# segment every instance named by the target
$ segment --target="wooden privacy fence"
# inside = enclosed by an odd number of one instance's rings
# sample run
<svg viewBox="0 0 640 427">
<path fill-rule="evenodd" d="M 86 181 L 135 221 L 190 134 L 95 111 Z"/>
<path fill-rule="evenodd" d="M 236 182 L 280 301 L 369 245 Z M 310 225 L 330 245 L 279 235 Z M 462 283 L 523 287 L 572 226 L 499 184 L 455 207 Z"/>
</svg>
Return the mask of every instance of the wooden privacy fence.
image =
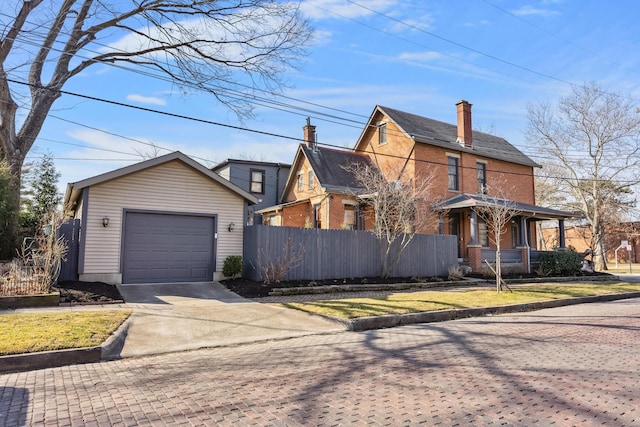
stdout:
<svg viewBox="0 0 640 427">
<path fill-rule="evenodd" d="M 60 226 L 58 233 L 58 237 L 63 236 L 68 246 L 68 251 L 66 256 L 66 260 L 62 260 L 60 274 L 58 280 L 61 281 L 72 281 L 78 279 L 78 272 L 79 241 L 80 227 L 81 224 L 79 219 L 69 219 Z"/>
<path fill-rule="evenodd" d="M 243 277 L 258 281 L 263 280 L 262 267 L 269 263 L 277 262 L 288 251 L 289 256 L 297 256 L 301 254 L 301 262 L 287 271 L 283 280 L 316 280 L 367 277 L 376 277 L 380 275 L 382 253 L 380 243 L 370 231 L 329 230 L 253 225 L 244 228 L 243 261 Z M 449 266 L 457 264 L 457 241 L 455 236 L 443 235 L 426 235 L 420 234 L 415 236 L 401 255 L 399 263 L 391 273 L 391 277 L 422 277 L 447 276 Z"/>
</svg>

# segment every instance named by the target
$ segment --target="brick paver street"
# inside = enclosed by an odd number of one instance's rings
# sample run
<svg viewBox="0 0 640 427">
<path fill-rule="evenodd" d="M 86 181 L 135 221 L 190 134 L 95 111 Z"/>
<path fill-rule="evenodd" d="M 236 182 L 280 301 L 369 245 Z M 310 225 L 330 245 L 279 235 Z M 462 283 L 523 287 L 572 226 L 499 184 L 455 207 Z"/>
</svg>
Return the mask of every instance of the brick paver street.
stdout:
<svg viewBox="0 0 640 427">
<path fill-rule="evenodd" d="M 347 332 L 262 343 L 20 373 L 0 375 L 0 425 L 420 425 L 515 425 L 606 426 L 640 425 L 640 299 L 590 304 L 509 315 L 404 327 L 360 333 Z"/>
</svg>

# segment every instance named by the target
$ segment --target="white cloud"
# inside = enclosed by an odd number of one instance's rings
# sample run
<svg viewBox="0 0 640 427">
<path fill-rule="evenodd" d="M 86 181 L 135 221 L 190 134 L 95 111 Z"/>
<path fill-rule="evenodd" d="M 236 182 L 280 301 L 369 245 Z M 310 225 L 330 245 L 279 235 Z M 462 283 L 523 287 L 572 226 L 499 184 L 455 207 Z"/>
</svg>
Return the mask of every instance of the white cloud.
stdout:
<svg viewBox="0 0 640 427">
<path fill-rule="evenodd" d="M 511 10 L 512 13 L 518 16 L 528 16 L 535 15 L 544 17 L 548 17 L 560 14 L 560 12 L 549 9 L 537 8 L 530 5 L 526 5 L 519 8 L 520 9 Z"/>
<path fill-rule="evenodd" d="M 163 99 L 156 97 L 149 97 L 137 94 L 131 94 L 127 95 L 126 99 L 130 101 L 139 103 L 144 104 L 158 105 L 162 106 L 167 105 L 167 102 Z"/>
<path fill-rule="evenodd" d="M 402 61 L 412 61 L 427 62 L 442 58 L 444 56 L 440 53 L 435 51 L 426 51 L 424 52 L 417 52 L 413 53 L 405 52 L 398 55 L 398 59 Z"/>
<path fill-rule="evenodd" d="M 352 3 L 348 3 L 343 0 L 307 0 L 301 3 L 300 8 L 304 15 L 309 18 L 317 20 L 328 19 L 351 19 L 366 16 L 373 14 L 372 10 L 379 12 L 386 12 L 399 2 L 396 0 L 362 0 L 363 5 L 367 8 Z"/>
<path fill-rule="evenodd" d="M 432 16 L 428 14 L 423 15 L 419 17 L 408 18 L 400 21 L 403 22 L 396 22 L 391 26 L 391 30 L 395 32 L 399 32 L 408 30 L 415 31 L 423 30 L 427 30 L 432 27 L 435 20 Z"/>
</svg>

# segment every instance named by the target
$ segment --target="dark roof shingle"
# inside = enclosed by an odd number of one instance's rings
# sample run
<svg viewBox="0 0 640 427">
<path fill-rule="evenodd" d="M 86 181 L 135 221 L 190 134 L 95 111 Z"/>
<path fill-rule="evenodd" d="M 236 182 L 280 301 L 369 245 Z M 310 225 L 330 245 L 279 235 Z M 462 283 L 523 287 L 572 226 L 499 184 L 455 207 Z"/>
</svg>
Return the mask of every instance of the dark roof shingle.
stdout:
<svg viewBox="0 0 640 427">
<path fill-rule="evenodd" d="M 473 148 L 467 148 L 457 143 L 457 126 L 447 123 L 386 107 L 378 106 L 381 111 L 388 116 L 403 130 L 418 142 L 464 152 L 470 152 L 485 157 L 533 167 L 541 167 L 539 165 L 503 138 L 473 130 Z"/>
<path fill-rule="evenodd" d="M 313 169 L 317 179 L 322 187 L 333 190 L 352 191 L 361 189 L 350 167 L 354 165 L 364 165 L 373 166 L 370 158 L 366 155 L 349 151 L 318 147 L 312 149 L 302 144 L 302 149 L 310 164 Z"/>
</svg>

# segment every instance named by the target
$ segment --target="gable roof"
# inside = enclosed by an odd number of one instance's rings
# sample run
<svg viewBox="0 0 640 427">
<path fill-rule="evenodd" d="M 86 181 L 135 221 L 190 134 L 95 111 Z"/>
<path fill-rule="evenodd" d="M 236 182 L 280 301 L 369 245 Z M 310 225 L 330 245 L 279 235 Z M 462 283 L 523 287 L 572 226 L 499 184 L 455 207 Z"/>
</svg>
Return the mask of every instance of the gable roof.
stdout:
<svg viewBox="0 0 640 427">
<path fill-rule="evenodd" d="M 229 158 L 211 168 L 212 171 L 216 172 L 221 169 L 228 165 L 233 164 L 240 164 L 253 166 L 260 167 L 265 167 L 272 166 L 270 167 L 290 168 L 291 166 L 290 164 L 277 162 L 269 162 L 259 161 L 240 159 L 233 159 Z"/>
<path fill-rule="evenodd" d="M 368 124 L 370 125 L 377 110 L 387 116 L 408 136 L 417 142 L 463 152 L 471 153 L 480 156 L 533 167 L 541 167 L 539 165 L 503 138 L 473 130 L 473 144 L 472 148 L 465 147 L 457 142 L 457 125 L 443 122 L 391 108 L 377 105 L 374 110 Z M 364 134 L 364 131 L 358 142 Z"/>
<path fill-rule="evenodd" d="M 300 144 L 296 153 L 283 193 L 282 198 L 286 195 L 289 189 L 295 182 L 303 159 L 307 159 L 321 187 L 327 191 L 340 192 L 356 192 L 361 189 L 358 185 L 355 176 L 348 168 L 352 165 L 358 165 L 362 164 L 373 165 L 370 158 L 366 154 L 358 153 L 348 150 L 343 150 L 320 147 L 310 148 L 305 144 Z"/>
<path fill-rule="evenodd" d="M 331 190 L 350 190 L 359 189 L 360 187 L 354 174 L 349 168 L 358 165 L 373 165 L 369 156 L 351 151 L 317 147 L 312 149 L 303 144 L 301 147 L 304 154 L 308 160 L 321 186 Z"/>
<path fill-rule="evenodd" d="M 77 182 L 67 184 L 67 190 L 65 195 L 64 204 L 66 205 L 71 201 L 76 201 L 80 196 L 83 189 L 131 174 L 176 160 L 180 161 L 215 182 L 246 199 L 250 204 L 254 204 L 258 202 L 257 198 L 199 163 L 178 151 L 176 152 L 171 153 L 118 169 Z"/>
<path fill-rule="evenodd" d="M 471 209 L 475 207 L 508 206 L 514 210 L 541 220 L 554 219 L 576 218 L 576 214 L 564 211 L 516 202 L 508 200 L 472 194 L 460 194 L 436 204 L 434 207 L 442 209 Z"/>
</svg>

